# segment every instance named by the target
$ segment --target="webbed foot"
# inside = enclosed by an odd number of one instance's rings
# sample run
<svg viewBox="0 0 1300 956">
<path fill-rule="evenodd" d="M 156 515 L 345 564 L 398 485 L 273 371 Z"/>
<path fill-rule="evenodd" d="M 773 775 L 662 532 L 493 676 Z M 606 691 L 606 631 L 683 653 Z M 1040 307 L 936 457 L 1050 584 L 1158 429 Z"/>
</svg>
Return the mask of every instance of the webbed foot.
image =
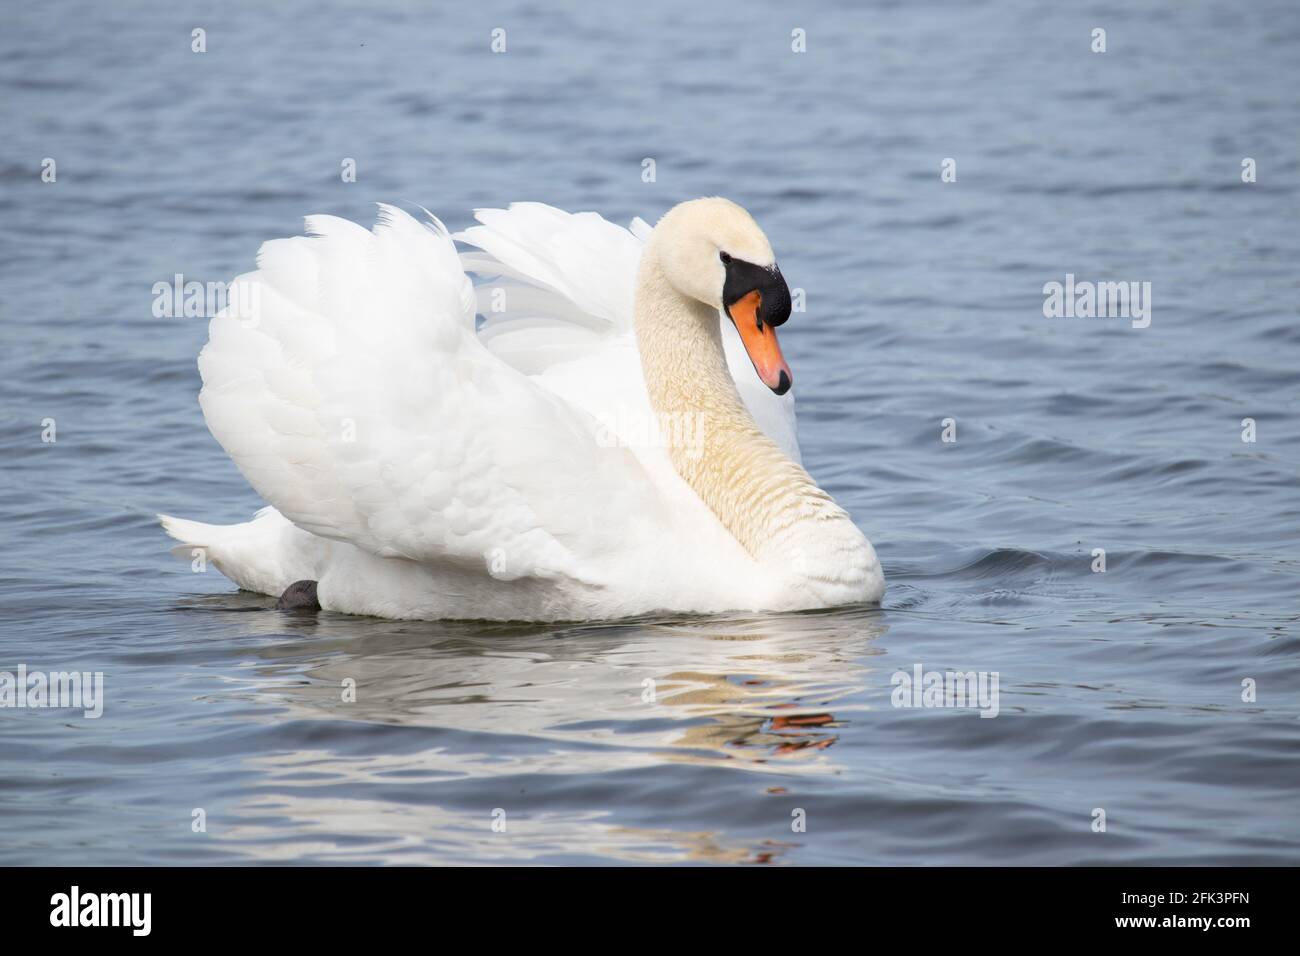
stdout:
<svg viewBox="0 0 1300 956">
<path fill-rule="evenodd" d="M 321 606 L 318 599 L 317 582 L 313 580 L 300 580 L 290 585 L 278 599 L 276 607 L 281 610 L 320 610 Z"/>
</svg>

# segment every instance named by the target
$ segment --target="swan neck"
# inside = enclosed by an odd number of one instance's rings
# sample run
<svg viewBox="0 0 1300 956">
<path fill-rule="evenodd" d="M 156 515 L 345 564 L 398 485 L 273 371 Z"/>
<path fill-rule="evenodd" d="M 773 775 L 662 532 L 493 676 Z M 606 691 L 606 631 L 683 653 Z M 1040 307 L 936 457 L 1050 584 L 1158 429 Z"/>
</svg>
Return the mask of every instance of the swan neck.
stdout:
<svg viewBox="0 0 1300 956">
<path fill-rule="evenodd" d="M 639 266 L 634 315 L 636 336 L 650 402 L 663 434 L 669 435 L 668 454 L 676 470 L 746 550 L 758 560 L 799 549 L 798 532 L 805 519 L 844 514 L 798 465 L 758 428 L 739 395 L 725 357 L 718 310 L 680 293 L 670 282 L 650 242 Z M 672 440 L 687 435 L 689 440 Z"/>
</svg>

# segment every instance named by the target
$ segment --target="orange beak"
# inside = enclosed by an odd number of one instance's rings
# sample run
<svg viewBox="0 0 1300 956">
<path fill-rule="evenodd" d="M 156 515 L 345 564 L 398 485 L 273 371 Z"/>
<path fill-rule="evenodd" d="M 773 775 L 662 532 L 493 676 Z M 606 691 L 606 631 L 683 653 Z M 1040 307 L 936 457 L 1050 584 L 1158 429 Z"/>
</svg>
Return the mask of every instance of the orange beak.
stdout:
<svg viewBox="0 0 1300 956">
<path fill-rule="evenodd" d="M 758 316 L 762 301 L 761 291 L 753 290 L 731 305 L 727 311 L 740 335 L 742 342 L 761 381 L 777 394 L 784 395 L 792 385 L 792 374 L 782 354 L 778 341 L 775 328 L 762 322 Z"/>
</svg>

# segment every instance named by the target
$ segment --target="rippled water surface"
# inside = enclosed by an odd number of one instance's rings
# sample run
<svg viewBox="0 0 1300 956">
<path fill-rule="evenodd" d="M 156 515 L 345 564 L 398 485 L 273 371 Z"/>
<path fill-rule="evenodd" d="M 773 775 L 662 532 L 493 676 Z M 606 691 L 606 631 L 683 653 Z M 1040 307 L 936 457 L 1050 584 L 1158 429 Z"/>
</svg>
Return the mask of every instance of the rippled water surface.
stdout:
<svg viewBox="0 0 1300 956">
<path fill-rule="evenodd" d="M 1170 3 L 845 5 L 724 12 L 693 2 L 593 8 L 487 2 L 429 12 L 416 4 L 27 4 L 7 11 L 0 37 L 0 521 L 0 669 L 104 671 L 108 701 L 98 721 L 68 710 L 0 710 L 0 861 L 11 863 L 321 862 L 1296 863 L 1300 696 L 1299 287 L 1300 9 L 1293 3 Z M 883 609 L 538 627 L 293 616 L 169 557 L 153 512 L 243 521 L 260 503 L 207 432 L 195 399 L 204 320 L 152 317 L 152 284 L 175 275 L 221 281 L 249 268 L 261 240 L 299 232 L 301 215 L 323 211 L 370 222 L 375 199 L 425 205 L 461 228 L 471 208 L 527 199 L 651 220 L 680 199 L 721 192 L 753 210 L 808 304 L 782 332 L 796 377 L 805 463 L 873 538 L 890 582 Z M 891 674 L 916 667 L 998 672 L 1000 714 L 891 706 Z M 1042 286 L 1065 278 L 1152 282 L 1152 321 L 1044 318 Z M 342 158 L 357 160 L 358 182 L 340 181 Z M 489 52 L 494 27 L 506 29 L 507 53 Z M 206 29 L 207 53 L 190 52 L 193 28 Z M 57 160 L 57 182 L 40 182 L 43 158 Z M 1107 29 L 1107 53 L 1088 49 L 1097 26 Z M 1258 182 L 1241 182 L 1242 158 L 1256 160 Z M 958 181 L 940 182 L 940 162 L 952 157 Z M 791 52 L 793 29 L 806 30 L 807 53 Z"/>
</svg>

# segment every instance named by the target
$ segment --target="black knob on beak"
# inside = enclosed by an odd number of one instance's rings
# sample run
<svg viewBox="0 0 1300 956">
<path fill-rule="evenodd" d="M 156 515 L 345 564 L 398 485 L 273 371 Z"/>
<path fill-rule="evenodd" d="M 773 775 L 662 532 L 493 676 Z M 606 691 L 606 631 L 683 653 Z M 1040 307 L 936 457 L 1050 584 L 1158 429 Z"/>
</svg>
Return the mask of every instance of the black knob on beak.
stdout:
<svg viewBox="0 0 1300 956">
<path fill-rule="evenodd" d="M 774 264 L 769 267 L 759 266 L 727 255 L 723 260 L 726 272 L 723 294 L 724 305 L 729 309 L 733 304 L 756 290 L 761 296 L 761 305 L 757 318 L 764 325 L 778 327 L 787 321 L 791 313 L 791 299 L 788 287 L 778 267 Z"/>
<path fill-rule="evenodd" d="M 766 324 L 773 327 L 778 327 L 788 320 L 792 310 L 792 303 L 788 287 L 777 266 L 772 265 L 767 285 L 762 287 L 762 307 L 760 311 L 760 318 Z"/>
</svg>

